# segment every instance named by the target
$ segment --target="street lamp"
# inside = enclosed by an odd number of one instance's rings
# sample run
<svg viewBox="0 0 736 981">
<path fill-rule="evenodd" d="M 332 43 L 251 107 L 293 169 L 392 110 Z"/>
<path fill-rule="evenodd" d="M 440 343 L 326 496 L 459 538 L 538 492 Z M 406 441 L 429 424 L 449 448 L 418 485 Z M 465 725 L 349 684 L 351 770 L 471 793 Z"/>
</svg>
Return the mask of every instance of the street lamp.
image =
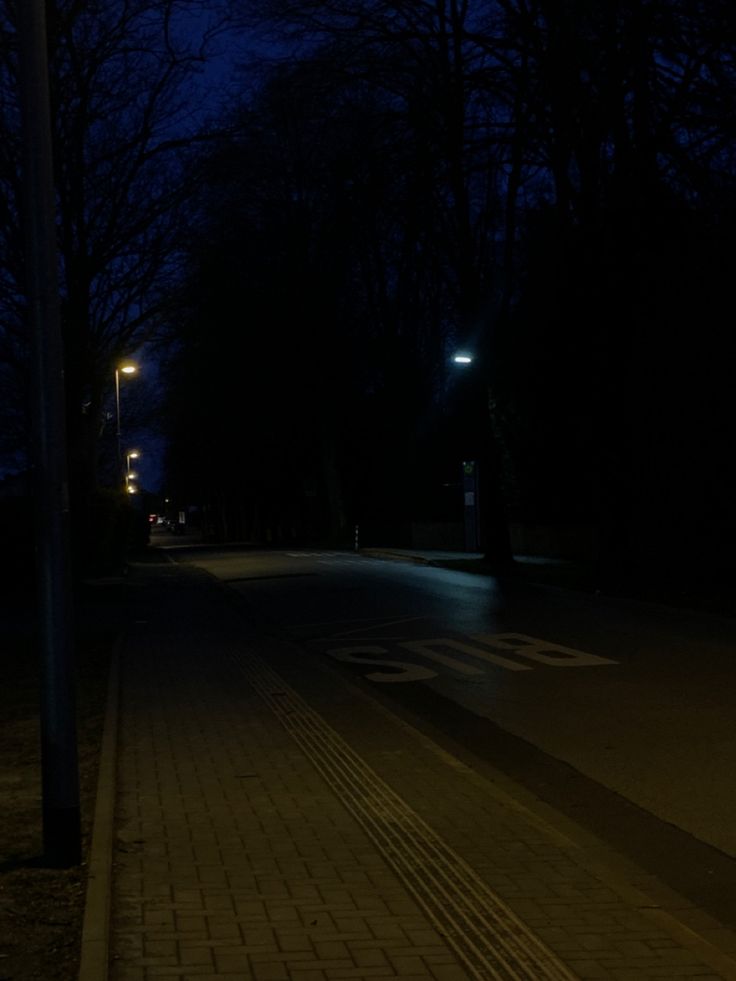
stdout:
<svg viewBox="0 0 736 981">
<path fill-rule="evenodd" d="M 450 360 L 461 370 L 469 370 L 470 393 L 466 393 L 469 410 L 476 399 L 480 404 L 471 411 L 476 420 L 473 430 L 485 419 L 483 427 L 475 432 L 476 446 L 474 454 L 479 459 L 464 461 L 463 466 L 463 490 L 466 549 L 473 550 L 482 547 L 486 559 L 503 569 L 513 564 L 513 555 L 501 481 L 502 459 L 492 415 L 491 389 L 478 370 L 482 363 L 471 350 L 465 349 L 456 352 Z"/>
<path fill-rule="evenodd" d="M 115 386 L 116 408 L 116 426 L 117 448 L 118 462 L 119 470 L 122 476 L 123 465 L 122 462 L 121 427 L 120 396 L 120 374 L 131 375 L 136 373 L 138 369 L 135 364 L 126 361 L 120 364 L 115 367 Z"/>
<path fill-rule="evenodd" d="M 478 469 L 476 460 L 462 462 L 462 478 L 465 548 L 469 552 L 476 552 L 480 545 L 478 481 Z M 470 352 L 461 350 L 456 352 L 451 359 L 454 365 L 462 369 L 466 368 L 474 363 L 475 358 Z M 475 446 L 474 454 L 477 454 L 479 447 Z"/>
<path fill-rule="evenodd" d="M 126 452 L 126 467 L 125 480 L 126 484 L 132 480 L 137 478 L 137 474 L 131 470 L 131 460 L 135 460 L 140 458 L 140 450 L 132 449 Z"/>
</svg>

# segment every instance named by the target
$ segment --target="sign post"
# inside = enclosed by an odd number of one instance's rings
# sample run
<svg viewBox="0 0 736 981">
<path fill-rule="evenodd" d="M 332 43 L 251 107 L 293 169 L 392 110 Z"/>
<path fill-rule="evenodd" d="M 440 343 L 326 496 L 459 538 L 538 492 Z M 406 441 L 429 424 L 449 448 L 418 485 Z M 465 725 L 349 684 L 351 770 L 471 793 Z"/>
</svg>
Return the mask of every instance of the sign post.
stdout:
<svg viewBox="0 0 736 981">
<path fill-rule="evenodd" d="M 476 461 L 465 461 L 462 465 L 462 478 L 465 552 L 478 552 L 480 548 L 480 530 L 478 484 L 478 469 Z"/>
</svg>

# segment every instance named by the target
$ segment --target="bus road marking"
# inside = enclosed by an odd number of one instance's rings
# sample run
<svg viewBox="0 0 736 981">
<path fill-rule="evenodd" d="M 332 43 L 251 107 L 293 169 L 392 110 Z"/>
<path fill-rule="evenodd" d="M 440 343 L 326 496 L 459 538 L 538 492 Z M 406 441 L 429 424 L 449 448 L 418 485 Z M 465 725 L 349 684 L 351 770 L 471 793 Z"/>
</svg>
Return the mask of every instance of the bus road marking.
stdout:
<svg viewBox="0 0 736 981">
<path fill-rule="evenodd" d="M 398 646 L 411 654 L 443 666 L 450 671 L 469 676 L 477 676 L 487 673 L 483 669 L 442 652 L 449 650 L 503 669 L 516 672 L 532 670 L 534 666 L 555 667 L 586 667 L 619 664 L 614 660 L 520 633 L 483 634 L 475 634 L 470 638 L 474 643 L 444 637 L 399 642 Z M 382 671 L 370 671 L 364 675 L 367 679 L 380 683 L 400 683 L 429 680 L 438 676 L 437 671 L 413 662 L 393 659 L 391 648 L 373 644 L 327 649 L 328 655 L 339 661 L 364 666 L 376 666 L 391 669 Z M 503 655 L 511 655 L 531 661 L 531 665 Z"/>
</svg>

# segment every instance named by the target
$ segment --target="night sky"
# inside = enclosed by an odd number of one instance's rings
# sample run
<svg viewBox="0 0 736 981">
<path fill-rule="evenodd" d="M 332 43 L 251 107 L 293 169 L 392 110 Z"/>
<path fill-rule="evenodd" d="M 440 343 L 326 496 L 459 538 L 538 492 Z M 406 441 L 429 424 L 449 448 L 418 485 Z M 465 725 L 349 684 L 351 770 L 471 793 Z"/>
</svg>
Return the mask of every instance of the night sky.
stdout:
<svg viewBox="0 0 736 981">
<path fill-rule="evenodd" d="M 730 450 L 734 418 L 726 322 L 733 258 L 733 65 L 736 31 L 732 12 L 691 3 L 518 5 L 476 0 L 465 10 L 346 0 L 328 11 L 315 4 L 182 4 L 167 39 L 164 2 L 124 23 L 114 3 L 93 14 L 61 3 L 49 29 L 71 484 L 81 512 L 103 488 L 117 487 L 112 378 L 120 358 L 139 357 L 142 372 L 122 390 L 126 443 L 145 449 L 139 466 L 148 507 L 160 511 L 163 495 L 209 515 L 208 534 L 282 542 L 306 539 L 344 541 L 359 521 L 374 538 L 409 544 L 419 525 L 458 529 L 463 520 L 462 462 L 477 461 L 486 545 L 506 528 L 552 528 L 549 548 L 584 552 L 619 576 L 648 561 L 692 571 L 703 560 L 721 572 L 734 539 Z M 18 240 L 16 88 L 12 52 L 3 64 L 6 222 L 0 358 L 5 382 L 3 470 L 22 469 L 27 437 Z M 459 372 L 451 355 L 461 348 L 473 351 L 474 363 Z M 199 44 L 222 13 L 227 16 L 207 47 Z"/>
</svg>

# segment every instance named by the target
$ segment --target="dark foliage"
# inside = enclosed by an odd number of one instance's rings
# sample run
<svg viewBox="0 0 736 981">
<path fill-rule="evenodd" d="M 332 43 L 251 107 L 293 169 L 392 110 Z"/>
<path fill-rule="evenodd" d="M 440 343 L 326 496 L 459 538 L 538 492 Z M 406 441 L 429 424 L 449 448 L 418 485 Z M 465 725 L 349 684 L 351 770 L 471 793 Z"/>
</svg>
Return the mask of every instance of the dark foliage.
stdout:
<svg viewBox="0 0 736 981">
<path fill-rule="evenodd" d="M 177 499 L 202 504 L 211 535 L 280 541 L 306 539 L 350 540 L 354 522 L 399 542 L 413 519 L 453 521 L 461 512 L 458 472 L 462 458 L 480 458 L 490 486 L 485 504 L 496 519 L 585 525 L 598 543 L 601 567 L 615 576 L 657 557 L 673 574 L 723 562 L 735 533 L 730 449 L 735 421 L 729 355 L 730 271 L 734 266 L 736 22 L 731 5 L 690 0 L 607 3 L 477 0 L 471 2 L 242 0 L 230 4 L 243 35 L 261 31 L 264 55 L 243 67 L 243 97 L 211 135 L 208 153 L 191 153 L 201 133 L 171 140 L 195 50 L 178 61 L 149 21 L 85 20 L 78 5 L 59 4 L 53 44 L 57 96 L 62 253 L 73 412 L 85 398 L 90 419 L 98 421 L 111 360 L 155 325 L 175 323 L 179 342 L 169 353 L 170 489 Z M 133 81 L 142 79 L 153 52 L 165 53 L 166 98 L 158 103 L 151 86 L 118 87 L 125 60 L 106 60 L 96 41 L 104 35 L 112 45 L 131 35 L 145 40 L 133 62 Z M 14 239 L 7 234 L 1 341 L 7 365 L 23 346 L 14 305 Z M 70 52 L 76 44 L 100 71 L 93 105 L 109 107 L 87 125 L 77 111 L 85 91 Z M 474 369 L 460 376 L 448 363 L 459 344 L 476 352 Z M 5 145 L 2 176 L 12 203 L 12 141 Z M 123 8 L 137 14 L 171 7 L 152 1 Z M 156 111 L 151 133 L 140 122 Z M 3 107 L 12 130 L 12 104 Z"/>
<path fill-rule="evenodd" d="M 268 29 L 288 56 L 261 72 L 262 82 L 237 120 L 238 138 L 207 163 L 207 230 L 190 256 L 199 313 L 190 321 L 199 383 L 209 377 L 210 393 L 186 431 L 202 433 L 203 471 L 222 492 L 217 468 L 229 470 L 228 497 L 261 516 L 262 531 L 275 522 L 306 529 L 297 507 L 320 499 L 336 530 L 357 519 L 384 524 L 396 541 L 410 518 L 455 519 L 459 514 L 457 468 L 462 457 L 490 455 L 508 513 L 517 520 L 588 525 L 599 541 L 601 566 L 613 575 L 654 559 L 675 570 L 719 561 L 734 530 L 730 454 L 734 409 L 727 354 L 730 331 L 718 311 L 729 306 L 729 269 L 733 264 L 734 63 L 736 22 L 727 4 L 675 3 L 393 3 L 344 0 L 332 5 L 276 1 L 240 6 L 249 29 Z M 481 359 L 471 378 L 448 375 L 446 358 L 457 342 L 471 345 Z M 260 530 L 255 520 L 239 529 L 245 534 Z"/>
</svg>

